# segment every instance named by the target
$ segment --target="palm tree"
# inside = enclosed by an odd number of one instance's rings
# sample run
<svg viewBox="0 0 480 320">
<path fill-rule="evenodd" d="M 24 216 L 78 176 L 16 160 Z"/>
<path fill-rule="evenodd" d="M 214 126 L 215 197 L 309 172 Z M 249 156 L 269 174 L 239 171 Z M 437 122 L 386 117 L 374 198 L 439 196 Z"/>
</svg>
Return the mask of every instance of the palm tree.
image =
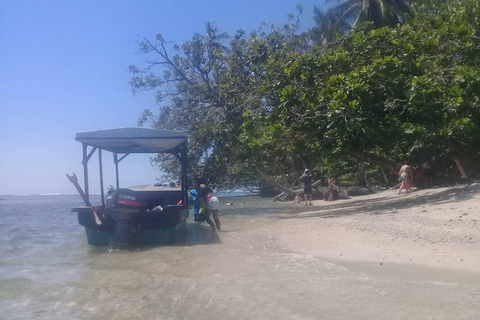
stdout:
<svg viewBox="0 0 480 320">
<path fill-rule="evenodd" d="M 317 24 L 316 32 L 316 36 L 318 43 L 325 43 L 331 41 L 336 33 L 344 33 L 354 28 L 361 22 L 371 21 L 375 27 L 392 26 L 404 22 L 407 17 L 411 13 L 409 0 L 337 0 L 338 4 L 327 11 L 323 12 L 315 6 L 314 9 L 314 19 Z M 327 3 L 332 0 L 326 0 Z"/>
<path fill-rule="evenodd" d="M 206 35 L 202 35 L 196 34 L 194 35 L 194 39 L 200 40 L 206 47 L 208 54 L 208 56 L 211 61 L 217 58 L 220 54 L 224 53 L 228 53 L 229 51 L 228 47 L 222 45 L 222 41 L 223 41 L 229 38 L 229 36 L 226 32 L 220 33 L 219 32 L 218 28 L 214 22 L 205 22 L 206 31 Z"/>
</svg>

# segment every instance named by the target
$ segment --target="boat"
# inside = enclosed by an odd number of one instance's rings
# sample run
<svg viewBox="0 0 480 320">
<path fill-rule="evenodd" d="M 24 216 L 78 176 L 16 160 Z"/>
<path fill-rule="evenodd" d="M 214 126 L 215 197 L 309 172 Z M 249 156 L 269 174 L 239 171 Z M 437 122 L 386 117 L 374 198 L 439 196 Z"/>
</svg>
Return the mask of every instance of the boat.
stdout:
<svg viewBox="0 0 480 320">
<path fill-rule="evenodd" d="M 155 245 L 175 242 L 179 233 L 184 227 L 189 214 L 189 205 L 187 173 L 187 153 L 188 149 L 187 138 L 184 132 L 143 128 L 128 127 L 77 133 L 75 139 L 82 144 L 83 154 L 82 161 L 84 173 L 84 189 L 80 187 L 76 175 L 71 176 L 67 175 L 68 179 L 74 184 L 86 205 L 71 209 L 78 214 L 78 223 L 85 228 L 88 244 L 96 246 L 106 246 L 125 247 L 141 245 Z M 162 153 L 173 154 L 179 161 L 181 165 L 181 175 L 179 184 L 124 188 L 120 186 L 119 171 L 119 163 L 129 155 L 135 153 Z M 90 204 L 88 165 L 94 153 L 98 153 L 101 198 L 102 204 L 94 205 Z M 106 193 L 104 189 L 102 155 L 103 151 L 112 153 L 115 166 L 116 186 L 111 186 Z"/>
</svg>

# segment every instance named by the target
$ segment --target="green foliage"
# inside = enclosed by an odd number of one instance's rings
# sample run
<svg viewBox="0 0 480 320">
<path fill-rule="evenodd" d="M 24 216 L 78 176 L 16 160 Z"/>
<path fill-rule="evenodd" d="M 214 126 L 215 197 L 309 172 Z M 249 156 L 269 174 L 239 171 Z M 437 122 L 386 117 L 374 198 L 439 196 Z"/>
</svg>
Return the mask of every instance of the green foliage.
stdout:
<svg viewBox="0 0 480 320">
<path fill-rule="evenodd" d="M 191 166 L 191 176 L 197 174 L 197 165 L 204 165 L 204 174 L 211 185 L 221 188 L 233 188 L 260 184 L 260 179 L 255 169 L 259 164 L 267 166 L 273 162 L 264 151 L 271 142 L 267 139 L 260 141 L 257 147 L 243 140 L 245 130 L 253 125 L 246 121 L 250 116 L 254 120 L 270 110 L 263 108 L 262 99 L 256 96 L 256 88 L 262 87 L 264 66 L 272 53 L 283 51 L 294 52 L 308 47 L 308 40 L 295 34 L 299 27 L 299 16 L 289 15 L 289 22 L 282 27 L 271 26 L 269 34 L 260 28 L 247 37 L 242 29 L 232 37 L 220 32 L 214 24 L 206 23 L 206 35 L 194 35 L 191 40 L 173 46 L 174 55 L 169 54 L 169 44 L 161 35 L 157 35 L 156 43 L 143 38 L 139 43 L 140 49 L 144 54 L 155 56 L 155 60 L 150 60 L 147 67 L 142 70 L 134 66 L 129 68 L 133 75 L 130 84 L 134 93 L 149 90 L 155 90 L 160 110 L 157 120 L 152 121 L 151 110 L 145 110 L 139 120 L 139 126 L 150 121 L 156 128 L 186 131 L 189 136 L 190 147 L 189 162 Z M 154 158 L 161 170 L 173 176 L 178 174 L 179 167 L 172 164 L 173 158 L 168 156 Z M 268 153 L 283 160 L 288 156 L 277 151 Z M 278 160 L 278 167 L 283 169 L 283 163 Z M 229 45 L 224 44 L 230 39 Z"/>
<path fill-rule="evenodd" d="M 277 84 L 271 93 L 280 96 L 280 103 L 272 107 L 272 112 L 266 119 L 267 123 L 281 123 L 285 129 L 308 134 L 321 144 L 321 149 L 315 151 L 332 162 L 366 151 L 393 158 L 400 162 L 422 163 L 426 158 L 436 157 L 439 163 L 444 162 L 441 157 L 457 158 L 472 165 L 478 157 L 479 128 L 478 79 L 478 55 L 472 54 L 479 51 L 478 36 L 478 20 L 474 13 L 478 11 L 478 3 L 438 2 L 423 13 L 418 9 L 418 17 L 407 24 L 393 28 L 372 29 L 367 24 L 366 29 L 338 39 L 338 44 L 328 49 L 320 48 L 313 52 L 280 57 L 270 64 L 276 68 L 266 69 L 269 80 Z M 472 174 L 478 174 L 478 170 L 471 166 Z M 441 170 L 446 171 L 451 169 L 443 166 Z"/>
<path fill-rule="evenodd" d="M 261 184 L 255 168 L 259 168 L 277 182 L 294 186 L 299 175 L 307 166 L 317 178 L 333 175 L 351 184 L 359 163 L 365 162 L 366 181 L 384 183 L 378 165 L 395 176 L 399 163 L 421 164 L 427 159 L 432 160 L 435 169 L 447 175 L 456 174 L 454 160 L 462 161 L 471 176 L 478 176 L 480 171 L 474 164 L 479 161 L 480 129 L 480 42 L 479 27 L 480 5 L 478 1 L 452 1 L 430 0 L 414 3 L 415 17 L 401 25 L 377 28 L 372 24 L 362 24 L 356 31 L 337 38 L 336 42 L 328 46 L 311 47 L 311 33 L 297 34 L 299 20 L 294 15 L 284 28 L 273 28 L 269 34 L 260 29 L 247 36 L 241 29 L 225 44 L 226 35 L 219 32 L 214 25 L 208 24 L 206 36 L 195 35 L 191 40 L 173 48 L 178 52 L 170 58 L 163 37 L 158 36 L 156 45 L 145 40 L 139 43 L 143 53 L 159 55 L 160 61 L 152 61 L 144 71 L 132 66 L 132 88 L 135 92 L 152 89 L 158 90 L 157 98 L 161 106 L 159 116 L 154 125 L 160 128 L 186 131 L 190 138 L 192 173 L 198 163 L 205 163 L 205 172 L 211 184 L 226 188 Z M 171 165 L 171 158 L 158 159 L 162 169 L 172 172 L 178 169 Z M 152 113 L 147 109 L 139 120 L 141 124 L 152 119 Z M 153 68 L 163 66 L 163 77 L 153 75 Z"/>
</svg>

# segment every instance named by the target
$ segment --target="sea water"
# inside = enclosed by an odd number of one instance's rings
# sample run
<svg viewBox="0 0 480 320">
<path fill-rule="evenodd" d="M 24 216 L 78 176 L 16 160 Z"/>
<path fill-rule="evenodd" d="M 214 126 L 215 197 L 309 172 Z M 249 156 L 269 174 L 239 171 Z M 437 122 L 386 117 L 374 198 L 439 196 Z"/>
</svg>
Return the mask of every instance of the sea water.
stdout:
<svg viewBox="0 0 480 320">
<path fill-rule="evenodd" d="M 219 213 L 223 231 L 215 234 L 206 223 L 194 223 L 192 217 L 188 220 L 184 237 L 173 245 L 140 248 L 128 251 L 114 250 L 108 247 L 95 247 L 87 245 L 84 228 L 78 224 L 76 215 L 69 210 L 82 204 L 79 196 L 51 195 L 47 196 L 0 196 L 0 300 L 0 319 L 254 319 L 478 319 L 480 304 L 474 295 L 476 288 L 467 283 L 436 281 L 433 274 L 428 280 L 418 276 L 418 272 L 435 274 L 418 268 L 399 267 L 404 276 L 374 271 L 388 266 L 347 265 L 313 256 L 296 254 L 278 245 L 268 228 L 279 219 L 292 219 L 284 210 L 292 204 L 281 204 L 257 197 L 233 198 L 221 198 L 221 203 L 234 202 L 233 206 L 222 206 Z M 92 196 L 91 203 L 100 203 L 99 196 Z"/>
<path fill-rule="evenodd" d="M 166 246 L 142 247 L 128 251 L 114 250 L 108 247 L 94 247 L 87 244 L 84 228 L 78 224 L 76 214 L 71 212 L 71 208 L 83 205 L 81 198 L 76 195 L 0 196 L 0 276 L 0 319 L 89 319 L 94 318 L 119 319 L 145 318 L 149 313 L 171 317 L 177 313 L 176 308 L 158 308 L 165 303 L 174 305 L 178 295 L 185 295 L 187 288 L 182 288 L 182 284 L 189 287 L 198 281 L 199 276 L 219 255 L 223 236 L 213 233 L 207 223 L 194 223 L 192 215 L 188 221 L 185 232 L 175 244 Z M 221 218 L 226 234 L 240 232 L 256 219 L 267 224 L 266 216 L 278 210 L 269 206 L 271 199 L 267 201 L 258 197 L 228 197 L 245 194 L 230 193 L 221 198 L 222 203 L 232 202 L 234 206 L 221 206 Z M 100 195 L 92 195 L 91 203 L 100 203 Z M 185 312 L 180 304 L 178 310 Z M 149 302 L 150 298 L 157 303 Z"/>
</svg>

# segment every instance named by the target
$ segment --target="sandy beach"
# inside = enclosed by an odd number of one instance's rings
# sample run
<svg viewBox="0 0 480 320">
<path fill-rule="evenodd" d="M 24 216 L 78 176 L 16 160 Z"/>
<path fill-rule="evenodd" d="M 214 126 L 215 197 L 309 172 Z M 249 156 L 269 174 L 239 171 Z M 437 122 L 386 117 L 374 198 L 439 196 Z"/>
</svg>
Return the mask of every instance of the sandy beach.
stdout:
<svg viewBox="0 0 480 320">
<path fill-rule="evenodd" d="M 480 183 L 455 187 L 415 190 L 407 194 L 398 194 L 392 190 L 387 190 L 366 196 L 352 197 L 351 199 L 328 202 L 316 200 L 312 207 L 306 207 L 302 204 L 285 203 L 285 212 L 279 222 L 263 231 L 271 234 L 282 246 L 289 250 L 339 262 L 365 262 L 382 266 L 394 263 L 480 272 Z"/>
</svg>

